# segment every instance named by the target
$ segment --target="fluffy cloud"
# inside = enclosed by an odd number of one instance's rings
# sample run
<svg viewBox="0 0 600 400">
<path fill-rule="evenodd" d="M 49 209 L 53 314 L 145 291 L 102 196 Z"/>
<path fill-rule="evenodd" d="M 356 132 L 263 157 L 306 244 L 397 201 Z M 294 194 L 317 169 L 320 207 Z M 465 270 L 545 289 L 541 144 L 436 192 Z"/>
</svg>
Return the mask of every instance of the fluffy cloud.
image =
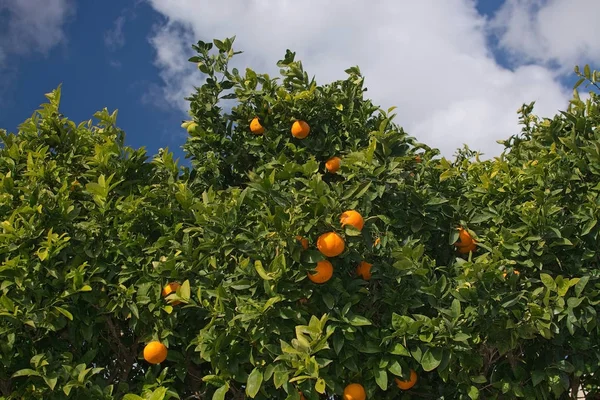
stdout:
<svg viewBox="0 0 600 400">
<path fill-rule="evenodd" d="M 156 64 L 160 69 L 167 101 L 186 111 L 188 104 L 183 100 L 201 80 L 200 74 L 186 59 L 193 55 L 190 45 L 199 39 L 222 38 L 237 35 L 235 48 L 245 52 L 237 59 L 236 66 L 277 74 L 276 60 L 281 59 L 287 47 L 296 52 L 310 75 L 314 74 L 321 83 L 344 77 L 343 69 L 358 64 L 366 77 L 369 96 L 384 107 L 397 106 L 397 122 L 420 141 L 441 149 L 444 155 L 451 156 L 463 143 L 492 157 L 503 150 L 496 142 L 519 132 L 516 110 L 524 103 L 536 100 L 536 110 L 539 115 L 551 116 L 568 105 L 569 90 L 560 84 L 558 73 L 547 65 L 523 64 L 507 69 L 498 63 L 488 44 L 490 32 L 497 28 L 502 16 L 494 19 L 495 26 L 478 13 L 473 0 L 400 2 L 393 0 L 366 1 L 362 0 L 334 1 L 307 0 L 303 2 L 255 0 L 244 1 L 222 0 L 218 5 L 209 1 L 185 0 L 149 0 L 154 9 L 166 17 L 164 24 L 157 28 L 150 41 L 157 51 Z M 510 30 L 496 31 L 502 44 Z M 511 4 L 507 3 L 500 13 L 506 13 Z"/>
<path fill-rule="evenodd" d="M 51 49 L 66 39 L 63 30 L 64 24 L 74 11 L 72 0 L 0 0 L 0 68 L 7 64 L 7 56 L 11 54 L 26 55 L 34 52 L 45 54 Z"/>
<path fill-rule="evenodd" d="M 499 45 L 512 56 L 514 61 L 522 63 L 529 62 L 555 66 L 561 74 L 571 71 L 574 65 L 589 62 L 598 62 L 600 58 L 600 26 L 597 20 L 598 0 L 550 0 L 546 1 L 534 0 L 507 0 L 496 15 L 490 25 L 500 36 Z"/>
</svg>

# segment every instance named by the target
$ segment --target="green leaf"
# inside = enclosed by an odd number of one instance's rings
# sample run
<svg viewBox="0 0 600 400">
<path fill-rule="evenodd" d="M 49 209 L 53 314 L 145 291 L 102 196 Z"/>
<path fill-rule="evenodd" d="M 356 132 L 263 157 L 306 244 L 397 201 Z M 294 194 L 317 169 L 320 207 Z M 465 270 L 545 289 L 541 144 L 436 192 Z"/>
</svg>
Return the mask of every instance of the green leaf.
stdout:
<svg viewBox="0 0 600 400">
<path fill-rule="evenodd" d="M 275 369 L 274 371 L 273 378 L 273 382 L 275 386 L 275 388 L 279 389 L 282 386 L 288 381 L 289 377 L 289 372 L 285 366 L 281 364 L 278 364 Z"/>
<path fill-rule="evenodd" d="M 246 395 L 251 398 L 254 398 L 258 393 L 262 384 L 263 380 L 263 374 L 258 368 L 254 368 L 248 377 L 246 387 Z"/>
<path fill-rule="evenodd" d="M 58 379 L 56 376 L 44 376 L 43 378 L 46 383 L 51 390 L 54 390 L 55 387 Z"/>
<path fill-rule="evenodd" d="M 406 347 L 399 343 L 395 343 L 391 351 L 390 350 L 390 354 L 397 355 L 406 356 L 410 357 L 410 354 Z"/>
<path fill-rule="evenodd" d="M 472 385 L 469 389 L 468 394 L 471 399 L 475 400 L 479 398 L 479 391 L 477 387 L 473 386 Z"/>
<path fill-rule="evenodd" d="M 575 84 L 573 88 L 574 89 L 578 88 L 585 80 L 585 78 L 583 77 L 579 79 Z"/>
<path fill-rule="evenodd" d="M 55 306 L 54 308 L 63 315 L 70 320 L 73 321 L 73 315 L 67 310 L 61 307 Z"/>
<path fill-rule="evenodd" d="M 597 219 L 591 219 L 585 224 L 581 232 L 582 237 L 583 236 L 586 235 L 595 227 L 597 223 Z"/>
<path fill-rule="evenodd" d="M 590 67 L 587 63 L 584 67 L 584 71 L 583 73 L 586 79 L 591 79 L 591 72 Z"/>
<path fill-rule="evenodd" d="M 212 397 L 212 400 L 224 400 L 225 398 L 225 396 L 229 390 L 229 382 L 226 383 L 215 391 Z"/>
<path fill-rule="evenodd" d="M 575 286 L 575 293 L 576 297 L 579 297 L 582 293 L 590 278 L 590 276 L 586 276 L 588 275 L 581 277 L 579 281 Z"/>
<path fill-rule="evenodd" d="M 261 278 L 265 280 L 272 280 L 273 278 L 273 276 L 272 275 L 267 273 L 264 268 L 261 261 L 258 260 L 254 262 L 255 269 Z"/>
<path fill-rule="evenodd" d="M 387 371 L 383 369 L 380 369 L 375 372 L 375 380 L 377 384 L 382 390 L 386 390 L 388 385 L 388 378 Z"/>
<path fill-rule="evenodd" d="M 318 378 L 315 384 L 315 389 L 318 393 L 323 394 L 325 393 L 326 385 L 326 381 L 322 378 Z"/>
<path fill-rule="evenodd" d="M 442 359 L 442 349 L 433 348 L 427 350 L 423 355 L 421 360 L 421 364 L 424 370 L 428 372 L 435 370 L 440 364 Z"/>
<path fill-rule="evenodd" d="M 177 291 L 180 298 L 181 297 L 184 301 L 188 301 L 190 300 L 191 292 L 189 279 L 183 282 L 183 283 L 178 289 Z"/>
<path fill-rule="evenodd" d="M 143 400 L 145 399 L 139 396 L 134 394 L 126 394 L 123 398 L 123 400 Z"/>
<path fill-rule="evenodd" d="M 543 284 L 549 289 L 553 291 L 557 290 L 556 289 L 556 283 L 552 277 L 548 274 L 544 273 L 540 273 L 540 278 Z"/>
<path fill-rule="evenodd" d="M 353 315 L 349 320 L 350 324 L 354 326 L 365 326 L 372 325 L 372 322 L 370 321 L 366 318 L 362 316 L 357 315 Z"/>
<path fill-rule="evenodd" d="M 167 390 L 167 388 L 165 387 L 160 387 L 156 389 L 155 389 L 149 399 L 150 400 L 163 400 L 166 394 Z"/>
<path fill-rule="evenodd" d="M 428 205 L 438 205 L 446 203 L 450 200 L 438 197 L 433 197 L 425 204 Z"/>
<path fill-rule="evenodd" d="M 30 369 L 23 369 L 16 371 L 12 376 L 13 378 L 17 377 L 28 376 L 40 376 L 40 375 L 37 371 Z"/>
<path fill-rule="evenodd" d="M 14 304 L 12 300 L 5 295 L 2 295 L 0 298 L 0 304 L 3 308 L 12 313 L 13 311 L 14 313 Z"/>
</svg>

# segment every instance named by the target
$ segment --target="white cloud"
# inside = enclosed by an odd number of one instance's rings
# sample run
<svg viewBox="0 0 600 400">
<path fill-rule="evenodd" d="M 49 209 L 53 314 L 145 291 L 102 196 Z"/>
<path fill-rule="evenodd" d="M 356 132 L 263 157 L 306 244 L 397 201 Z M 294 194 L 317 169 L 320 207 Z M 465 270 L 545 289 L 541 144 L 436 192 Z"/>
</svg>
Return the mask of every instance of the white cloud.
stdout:
<svg viewBox="0 0 600 400">
<path fill-rule="evenodd" d="M 561 73 L 569 73 L 575 64 L 584 64 L 588 62 L 598 62 L 600 58 L 600 24 L 598 24 L 598 0 L 506 0 L 492 22 L 491 27 L 498 33 L 500 46 L 511 54 L 517 63 L 530 62 L 556 66 Z"/>
<path fill-rule="evenodd" d="M 63 27 L 67 20 L 74 12 L 74 6 L 71 0 L 0 0 L 0 56 L 0 67 L 3 67 L 9 54 L 24 55 L 35 53 L 46 54 L 51 49 L 65 40 Z"/>
<path fill-rule="evenodd" d="M 112 29 L 105 32 L 104 39 L 105 44 L 109 50 L 117 50 L 125 45 L 125 37 L 123 31 L 123 27 L 126 20 L 124 15 L 120 15 L 114 22 Z"/>
<path fill-rule="evenodd" d="M 150 41 L 157 51 L 156 65 L 160 69 L 168 102 L 186 111 L 189 105 L 183 100 L 201 80 L 201 75 L 187 59 L 194 54 L 190 45 L 200 39 L 223 38 L 238 35 L 234 47 L 245 52 L 236 61 L 238 68 L 248 66 L 257 71 L 279 74 L 275 62 L 282 58 L 287 48 L 295 51 L 310 75 L 315 75 L 320 83 L 342 78 L 347 67 L 358 65 L 366 78 L 368 96 L 383 107 L 398 106 L 396 121 L 420 141 L 441 149 L 444 155 L 450 156 L 464 143 L 491 156 L 499 154 L 503 148 L 495 142 L 519 132 L 517 110 L 522 104 L 537 101 L 536 112 L 543 116 L 551 116 L 567 106 L 570 91 L 559 84 L 557 74 L 547 66 L 537 65 L 524 66 L 509 70 L 499 65 L 488 47 L 489 20 L 477 13 L 474 0 L 426 0 L 401 2 L 394 0 L 303 1 L 223 0 L 217 3 L 193 0 L 149 0 L 154 9 L 166 17 L 166 22 L 155 31 Z"/>
</svg>

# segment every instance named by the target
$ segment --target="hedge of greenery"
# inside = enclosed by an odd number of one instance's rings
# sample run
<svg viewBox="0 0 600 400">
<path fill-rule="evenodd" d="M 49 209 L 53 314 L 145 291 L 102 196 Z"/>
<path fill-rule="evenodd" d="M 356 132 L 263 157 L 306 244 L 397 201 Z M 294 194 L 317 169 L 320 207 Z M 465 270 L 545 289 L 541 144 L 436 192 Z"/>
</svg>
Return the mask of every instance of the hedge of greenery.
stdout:
<svg viewBox="0 0 600 400">
<path fill-rule="evenodd" d="M 485 162 L 465 146 L 452 161 L 411 137 L 394 120 L 393 109 L 383 110 L 366 98 L 363 78 L 357 66 L 347 70 L 347 79 L 318 85 L 289 50 L 279 63 L 281 78 L 229 68 L 233 39 L 193 45 L 197 55 L 190 59 L 207 79 L 190 97 L 191 118 L 182 125 L 190 133 L 184 148 L 192 167 L 181 167 L 166 149 L 150 159 L 144 150 L 126 146 L 114 112 L 98 111 L 92 120 L 77 124 L 60 114 L 60 88 L 47 95 L 48 100 L 12 135 L 0 130 L 0 399 L 290 399 L 362 399 L 343 390 L 352 382 L 363 386 L 368 399 L 548 399 L 571 398 L 579 387 L 598 394 L 600 359 L 600 273 L 598 269 L 600 198 L 600 98 L 595 91 L 600 72 L 575 70 L 592 89 L 584 101 L 576 92 L 567 110 L 550 119 L 536 117 L 531 103 L 520 110 L 522 132 L 504 141 L 504 154 Z M 318 237 L 335 231 L 345 243 L 342 254 L 327 258 L 317 246 Z M 142 350 L 152 340 L 168 347 L 168 359 L 156 365 L 146 361 Z M 319 261 L 329 260 L 334 276 L 320 284 L 309 279 Z M 363 228 L 339 223 L 341 214 L 355 209 L 364 219 Z M 290 132 L 294 121 L 306 121 L 311 132 L 302 140 Z M 342 160 L 340 170 L 330 173 L 324 165 L 334 155 Z M 414 369 L 417 384 L 403 391 L 396 383 L 409 379 Z M 469 253 L 454 245 L 463 238 L 477 243 Z M 368 275 L 356 273 L 362 260 L 373 265 Z M 170 282 L 178 283 L 167 297 L 162 288 Z"/>
</svg>

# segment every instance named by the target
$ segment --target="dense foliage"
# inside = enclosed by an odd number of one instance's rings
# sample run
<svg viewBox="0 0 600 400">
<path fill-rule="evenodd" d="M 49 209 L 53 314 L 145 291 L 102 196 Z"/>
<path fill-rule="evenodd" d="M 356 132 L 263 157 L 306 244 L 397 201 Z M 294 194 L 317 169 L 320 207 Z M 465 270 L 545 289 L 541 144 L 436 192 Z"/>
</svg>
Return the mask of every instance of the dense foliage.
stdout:
<svg viewBox="0 0 600 400">
<path fill-rule="evenodd" d="M 536 117 L 531 103 L 520 110 L 523 131 L 504 142 L 503 155 L 483 162 L 465 146 L 452 161 L 406 134 L 393 120 L 393 110 L 382 110 L 365 97 L 363 78 L 357 66 L 347 70 L 347 79 L 319 86 L 289 51 L 279 63 L 282 79 L 229 67 L 233 39 L 193 45 L 198 54 L 190 59 L 207 79 L 190 97 L 191 120 L 182 125 L 190 134 L 184 147 L 192 168 L 180 167 L 167 149 L 149 160 L 144 151 L 126 147 L 114 113 L 104 110 L 94 115 L 98 122 L 73 123 L 59 112 L 60 88 L 47 95 L 49 102 L 20 126 L 18 135 L 0 132 L 0 394 L 2 399 L 224 399 L 340 399 L 347 384 L 360 383 L 370 399 L 423 398 L 461 399 L 570 398 L 579 387 L 598 393 L 600 360 L 600 273 L 598 269 L 600 224 L 600 97 L 593 91 L 582 101 L 576 91 L 568 109 L 549 120 Z M 320 234 L 336 231 L 345 241 L 345 250 L 337 257 L 326 257 L 316 247 Z M 156 340 L 168 347 L 167 361 L 153 365 L 144 360 L 144 345 Z M 333 278 L 316 284 L 307 277 L 324 258 L 333 264 Z M 463 255 L 455 246 L 461 225 L 477 244 L 475 251 Z M 356 209 L 364 218 L 363 230 L 339 223 L 341 213 Z M 289 133 L 296 120 L 306 121 L 311 132 L 302 140 Z M 580 83 L 595 84 L 600 74 L 585 67 Z M 418 384 L 402 391 L 394 379 L 408 380 L 414 369 Z M 362 260 L 373 265 L 370 280 L 355 273 Z M 324 164 L 334 155 L 342 159 L 339 171 L 329 173 Z M 162 290 L 169 282 L 180 283 L 167 298 Z M 265 130 L 251 133 L 252 122 Z M 308 239 L 306 250 L 297 236 Z"/>
</svg>

